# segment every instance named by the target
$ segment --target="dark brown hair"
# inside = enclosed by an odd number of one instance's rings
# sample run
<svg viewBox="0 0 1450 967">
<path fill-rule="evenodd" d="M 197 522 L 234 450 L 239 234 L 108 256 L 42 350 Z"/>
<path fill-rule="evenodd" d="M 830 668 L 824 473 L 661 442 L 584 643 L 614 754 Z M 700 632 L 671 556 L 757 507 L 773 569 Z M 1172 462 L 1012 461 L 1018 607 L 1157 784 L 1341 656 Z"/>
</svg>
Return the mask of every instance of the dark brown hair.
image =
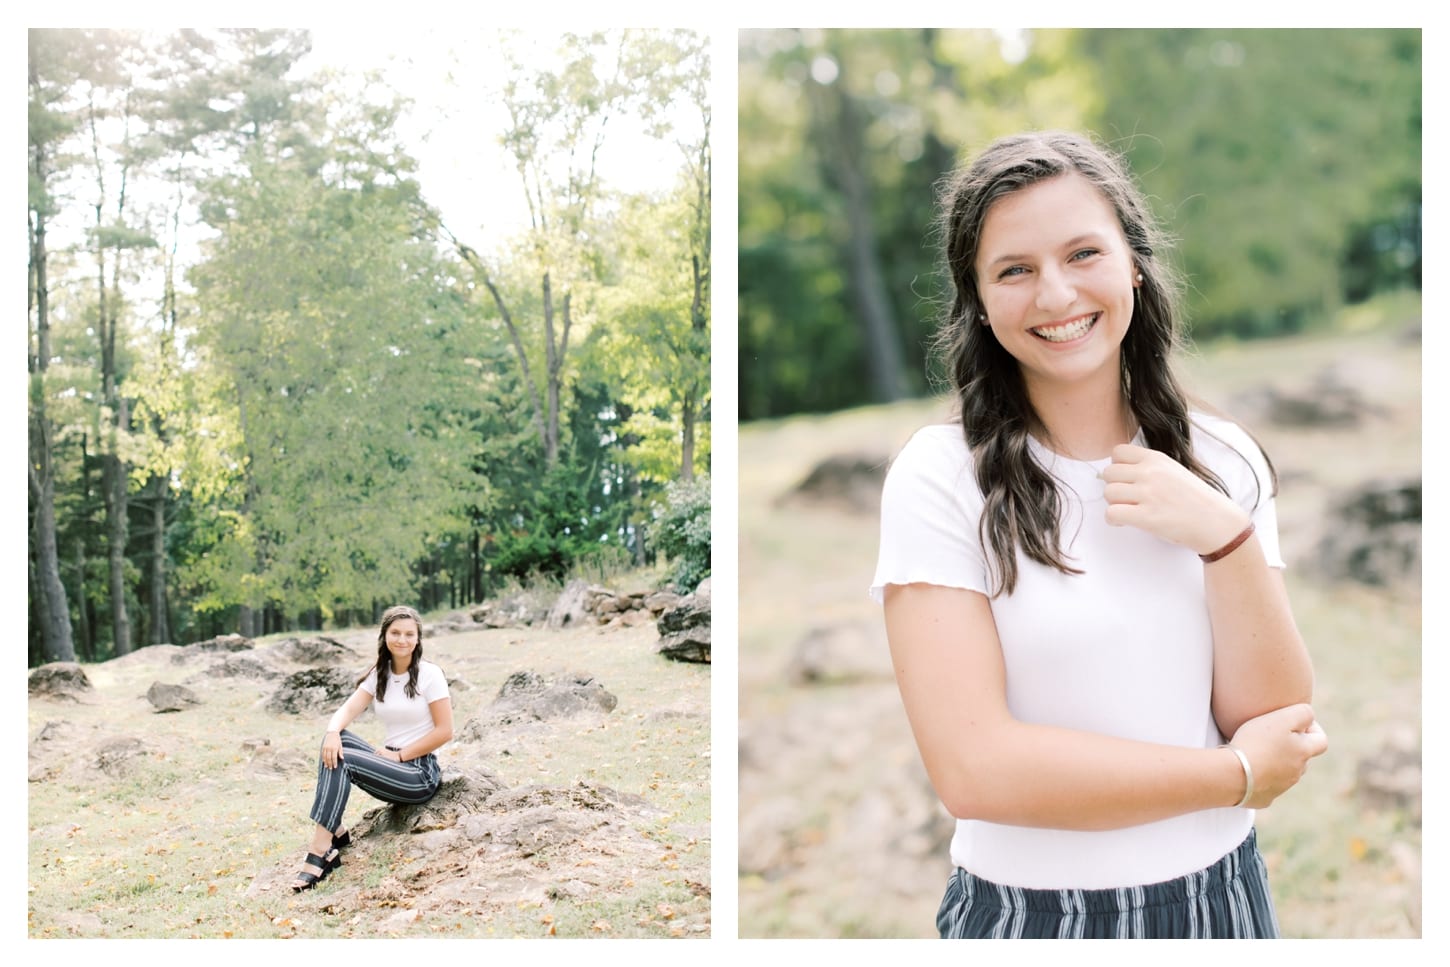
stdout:
<svg viewBox="0 0 1450 967">
<path fill-rule="evenodd" d="M 383 701 L 391 670 L 391 655 L 386 644 L 386 634 L 392 624 L 401 618 L 414 620 L 418 634 L 418 641 L 411 655 L 405 692 L 408 698 L 416 697 L 419 666 L 423 658 L 423 623 L 417 611 L 408 606 L 398 605 L 389 608 L 383 613 L 379 632 L 377 658 L 375 664 L 358 682 L 364 681 L 371 673 L 376 675 L 374 699 L 379 702 Z"/>
<path fill-rule="evenodd" d="M 948 360 L 966 442 L 974 457 L 976 480 L 986 501 L 978 532 L 993 575 L 993 595 L 1013 592 L 1017 578 L 1016 551 L 1019 547 L 1028 558 L 1067 574 L 1083 573 L 1068 563 L 1060 544 L 1061 495 L 1052 476 L 1030 455 L 1029 433 L 1040 422 L 1030 403 L 1019 366 L 979 318 L 983 310 L 974 268 L 984 220 L 993 205 L 1008 194 L 1071 172 L 1086 178 L 1112 206 L 1142 280 L 1120 354 L 1122 393 L 1150 448 L 1164 452 L 1227 496 L 1225 483 L 1192 454 L 1187 396 L 1172 369 L 1172 357 L 1181 345 L 1181 280 L 1161 255 L 1169 245 L 1121 157 L 1084 136 L 1061 132 L 1022 134 L 999 139 L 940 184 L 939 207 L 946 270 L 955 293 L 938 335 L 938 347 Z"/>
</svg>

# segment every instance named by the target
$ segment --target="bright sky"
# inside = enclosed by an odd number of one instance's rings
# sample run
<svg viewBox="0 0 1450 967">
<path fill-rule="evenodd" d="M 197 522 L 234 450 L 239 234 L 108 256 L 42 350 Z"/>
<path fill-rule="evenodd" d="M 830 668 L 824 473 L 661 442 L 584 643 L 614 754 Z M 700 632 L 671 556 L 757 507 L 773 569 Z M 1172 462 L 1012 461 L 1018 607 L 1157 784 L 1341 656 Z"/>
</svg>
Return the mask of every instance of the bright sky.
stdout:
<svg viewBox="0 0 1450 967">
<path fill-rule="evenodd" d="M 398 28 L 390 24 L 387 28 L 312 27 L 313 52 L 303 65 L 312 69 L 331 67 L 353 73 L 380 68 L 389 84 L 416 102 L 399 127 L 420 167 L 419 177 L 426 198 L 442 211 L 447 224 L 462 240 L 490 245 L 527 226 L 528 217 L 520 177 L 497 139 L 508 118 L 496 94 L 502 87 L 506 65 L 496 49 L 498 31 L 491 28 L 452 25 L 448 28 Z M 668 188 L 683 158 L 674 145 L 648 137 L 630 116 L 610 118 L 599 162 L 604 183 L 616 189 L 633 192 Z M 541 61 L 548 56 L 554 34 L 536 33 Z M 681 118 L 680 124 L 696 123 L 693 118 Z"/>
</svg>

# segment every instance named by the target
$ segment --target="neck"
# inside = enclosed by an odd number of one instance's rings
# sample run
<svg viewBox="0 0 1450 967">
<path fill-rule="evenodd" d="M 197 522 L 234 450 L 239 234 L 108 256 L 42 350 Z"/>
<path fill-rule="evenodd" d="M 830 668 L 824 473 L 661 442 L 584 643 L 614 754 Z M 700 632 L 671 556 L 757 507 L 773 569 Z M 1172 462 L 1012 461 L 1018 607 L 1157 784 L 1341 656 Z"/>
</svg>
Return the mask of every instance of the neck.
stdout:
<svg viewBox="0 0 1450 967">
<path fill-rule="evenodd" d="M 1027 393 L 1036 417 L 1032 431 L 1039 441 L 1056 452 L 1077 460 L 1096 460 L 1110 456 L 1114 446 L 1132 441 L 1137 429 L 1136 421 L 1116 378 L 1109 382 L 1045 386 L 1027 384 Z"/>
<path fill-rule="evenodd" d="M 393 674 L 400 675 L 406 674 L 409 666 L 405 664 L 400 667 L 397 663 L 392 663 L 391 667 Z"/>
</svg>

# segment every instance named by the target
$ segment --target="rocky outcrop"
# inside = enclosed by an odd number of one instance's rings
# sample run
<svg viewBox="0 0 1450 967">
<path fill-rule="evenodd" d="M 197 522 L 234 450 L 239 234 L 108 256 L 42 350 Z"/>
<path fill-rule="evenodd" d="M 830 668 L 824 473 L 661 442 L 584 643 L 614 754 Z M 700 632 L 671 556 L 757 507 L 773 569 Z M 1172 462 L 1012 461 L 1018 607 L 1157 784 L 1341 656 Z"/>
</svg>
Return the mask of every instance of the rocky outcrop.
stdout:
<svg viewBox="0 0 1450 967">
<path fill-rule="evenodd" d="M 459 730 L 458 739 L 475 741 L 487 732 L 504 727 L 587 713 L 608 713 L 617 706 L 617 697 L 608 691 L 591 675 L 581 672 L 571 673 L 552 681 L 532 671 L 520 671 L 509 676 L 502 686 L 494 702 L 477 717 L 472 719 Z"/>
<path fill-rule="evenodd" d="M 38 667 L 31 671 L 28 678 L 28 693 L 33 698 L 44 698 L 68 701 L 77 701 L 94 689 L 79 663 L 70 662 L 53 662 Z"/>
<path fill-rule="evenodd" d="M 158 713 L 181 711 L 202 703 L 199 697 L 189 689 L 182 685 L 162 683 L 158 681 L 153 683 L 147 690 L 146 697 Z"/>
<path fill-rule="evenodd" d="M 334 710 L 352 695 L 358 684 L 357 675 L 354 671 L 337 668 L 308 668 L 289 675 L 266 703 L 267 710 L 279 714 L 320 714 Z"/>
<path fill-rule="evenodd" d="M 275 654 L 290 661 L 300 664 L 316 666 L 334 666 L 346 663 L 355 664 L 360 660 L 359 653 L 333 638 L 324 636 L 316 636 L 305 638 L 288 638 L 274 645 L 271 650 Z"/>
<path fill-rule="evenodd" d="M 694 594 L 683 597 L 662 612 L 657 622 L 657 628 L 661 636 L 656 653 L 673 660 L 711 663 L 711 581 L 707 578 L 699 585 Z"/>
<path fill-rule="evenodd" d="M 1312 559 L 1312 566 L 1330 580 L 1351 580 L 1375 586 L 1387 586 L 1405 580 L 1418 581 L 1421 569 L 1422 535 L 1421 508 L 1422 501 L 1421 480 L 1374 480 L 1342 495 L 1331 507 L 1328 525 Z"/>
<path fill-rule="evenodd" d="M 795 503 L 831 506 L 855 513 L 876 513 L 879 509 L 881 492 L 890 461 L 888 455 L 877 453 L 848 453 L 830 456 L 816 464 L 807 476 L 777 500 L 778 505 L 786 505 Z"/>
</svg>

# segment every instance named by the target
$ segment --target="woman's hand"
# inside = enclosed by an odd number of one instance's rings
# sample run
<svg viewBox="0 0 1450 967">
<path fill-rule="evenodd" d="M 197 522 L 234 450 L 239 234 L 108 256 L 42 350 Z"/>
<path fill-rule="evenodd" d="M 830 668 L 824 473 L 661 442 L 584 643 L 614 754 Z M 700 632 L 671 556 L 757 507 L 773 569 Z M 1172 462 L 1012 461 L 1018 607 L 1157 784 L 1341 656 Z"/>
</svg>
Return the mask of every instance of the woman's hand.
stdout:
<svg viewBox="0 0 1450 967">
<path fill-rule="evenodd" d="M 403 761 L 401 755 L 401 750 L 390 747 L 384 747 L 378 754 L 382 757 L 389 760 L 401 763 Z"/>
<path fill-rule="evenodd" d="M 330 731 L 325 735 L 321 754 L 323 763 L 328 769 L 336 768 L 340 763 L 343 757 L 343 749 L 339 731 Z"/>
<path fill-rule="evenodd" d="M 1129 444 L 1114 447 L 1111 464 L 1099 474 L 1105 482 L 1104 494 L 1108 504 L 1106 519 L 1109 524 L 1134 526 L 1167 541 L 1185 546 L 1200 554 L 1209 554 L 1230 542 L 1249 523 L 1249 515 L 1233 501 L 1164 453 Z"/>
<path fill-rule="evenodd" d="M 1254 793 L 1245 805 L 1250 808 L 1262 809 L 1267 807 L 1302 778 L 1310 759 L 1325 753 L 1328 743 L 1327 736 L 1315 719 L 1312 708 L 1306 704 L 1298 704 L 1266 713 L 1244 723 L 1234 735 L 1231 743 L 1246 755 L 1253 771 Z"/>
</svg>

